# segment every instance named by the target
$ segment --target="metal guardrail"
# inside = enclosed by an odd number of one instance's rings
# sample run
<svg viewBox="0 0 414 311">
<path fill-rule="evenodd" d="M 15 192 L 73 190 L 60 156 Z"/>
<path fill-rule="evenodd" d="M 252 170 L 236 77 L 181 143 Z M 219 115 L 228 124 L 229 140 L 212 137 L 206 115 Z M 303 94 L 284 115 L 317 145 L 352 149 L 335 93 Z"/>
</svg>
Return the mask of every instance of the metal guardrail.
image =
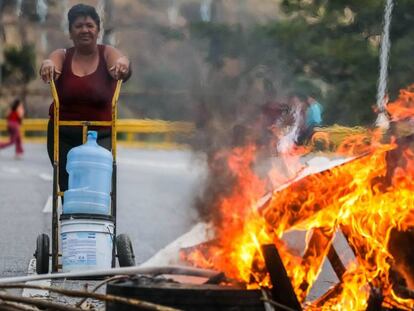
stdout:
<svg viewBox="0 0 414 311">
<path fill-rule="evenodd" d="M 195 131 L 195 127 L 194 123 L 181 121 L 171 121 L 147 119 L 117 119 L 118 144 L 139 147 L 143 147 L 160 148 L 164 149 L 185 147 L 185 145 L 177 141 L 178 136 L 189 136 Z M 329 127 L 315 128 L 315 133 L 310 144 L 315 145 L 317 144 L 322 145 L 322 150 L 334 150 L 349 137 L 366 136 L 370 135 L 365 127 L 347 127 L 335 125 Z M 25 119 L 22 126 L 22 132 L 25 141 L 45 143 L 46 139 L 47 123 L 48 119 Z M 7 133 L 7 125 L 4 119 L 0 121 L 0 140 L 6 139 Z"/>
<path fill-rule="evenodd" d="M 177 136 L 182 135 L 188 136 L 193 133 L 195 128 L 194 124 L 190 122 L 143 119 L 118 119 L 117 124 L 118 142 L 121 144 L 141 147 L 172 148 L 181 147 L 184 145 L 177 142 Z M 25 141 L 45 143 L 46 139 L 47 125 L 48 119 L 25 119 L 21 128 L 22 134 Z M 7 136 L 7 124 L 6 120 L 0 120 L 0 138 Z"/>
</svg>

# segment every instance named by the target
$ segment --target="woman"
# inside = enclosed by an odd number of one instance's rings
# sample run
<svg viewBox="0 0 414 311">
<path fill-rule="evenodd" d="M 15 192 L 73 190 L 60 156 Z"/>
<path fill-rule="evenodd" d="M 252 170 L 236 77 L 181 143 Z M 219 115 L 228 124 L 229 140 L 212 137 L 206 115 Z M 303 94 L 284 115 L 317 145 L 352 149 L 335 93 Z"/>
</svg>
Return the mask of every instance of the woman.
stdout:
<svg viewBox="0 0 414 311">
<path fill-rule="evenodd" d="M 60 120 L 76 120 L 107 121 L 111 120 L 111 103 L 117 80 L 126 80 L 131 76 L 130 61 L 117 49 L 107 45 L 98 45 L 97 41 L 100 29 L 100 19 L 94 7 L 82 4 L 77 4 L 68 11 L 69 30 L 70 38 L 73 42 L 73 47 L 66 49 L 57 49 L 50 54 L 49 58 L 43 61 L 40 70 L 41 78 L 46 82 L 55 79 L 60 103 Z M 80 128 L 74 127 L 60 127 L 59 178 L 60 191 L 66 191 L 68 186 L 68 176 L 66 170 L 66 155 L 71 148 L 82 144 L 82 132 Z M 48 126 L 48 152 L 50 160 L 53 164 L 53 103 L 49 111 L 50 118 Z M 99 129 L 98 143 L 110 150 L 110 129 Z"/>
<path fill-rule="evenodd" d="M 9 135 L 9 142 L 4 143 L 0 143 L 0 149 L 6 148 L 15 144 L 15 159 L 21 159 L 24 151 L 22 146 L 22 142 L 20 130 L 21 125 L 24 115 L 24 107 L 23 102 L 19 99 L 15 99 L 12 103 L 7 118 L 7 128 Z"/>
</svg>

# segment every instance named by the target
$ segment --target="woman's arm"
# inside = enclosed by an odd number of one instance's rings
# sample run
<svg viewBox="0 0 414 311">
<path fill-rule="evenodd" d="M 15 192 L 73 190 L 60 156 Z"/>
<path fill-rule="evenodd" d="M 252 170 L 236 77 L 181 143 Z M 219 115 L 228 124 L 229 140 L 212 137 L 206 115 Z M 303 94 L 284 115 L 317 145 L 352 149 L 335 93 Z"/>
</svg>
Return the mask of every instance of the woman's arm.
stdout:
<svg viewBox="0 0 414 311">
<path fill-rule="evenodd" d="M 131 68 L 129 59 L 124 55 L 117 49 L 111 46 L 106 45 L 105 48 L 105 53 L 104 53 L 108 71 L 112 77 L 116 80 L 121 79 L 125 81 L 128 80 L 131 75 Z"/>
<path fill-rule="evenodd" d="M 24 105 L 22 104 L 20 104 L 17 109 L 16 112 L 18 115 L 21 121 L 24 117 L 25 112 Z"/>
<path fill-rule="evenodd" d="M 44 82 L 48 82 L 53 79 L 58 79 L 61 73 L 63 64 L 65 57 L 65 49 L 57 49 L 50 54 L 48 58 L 43 61 L 40 68 L 39 73 L 41 77 Z"/>
</svg>

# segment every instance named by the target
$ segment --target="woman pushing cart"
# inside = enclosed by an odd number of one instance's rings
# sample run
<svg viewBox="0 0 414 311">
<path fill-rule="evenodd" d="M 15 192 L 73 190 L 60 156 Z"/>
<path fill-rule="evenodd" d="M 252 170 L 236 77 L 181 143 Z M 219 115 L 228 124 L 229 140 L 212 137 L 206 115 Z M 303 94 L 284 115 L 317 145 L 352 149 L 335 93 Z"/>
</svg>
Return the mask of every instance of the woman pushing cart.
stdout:
<svg viewBox="0 0 414 311">
<path fill-rule="evenodd" d="M 68 188 L 68 176 L 66 169 L 67 154 L 69 150 L 85 142 L 87 130 L 92 129 L 98 131 L 98 144 L 113 152 L 114 168 L 112 177 L 111 208 L 112 216 L 116 218 L 116 106 L 122 82 L 127 80 L 131 74 L 130 61 L 119 50 L 108 45 L 101 45 L 97 43 L 100 27 L 100 18 L 94 7 L 82 4 L 77 4 L 68 11 L 69 30 L 70 38 L 73 42 L 73 47 L 66 49 L 58 49 L 52 52 L 48 58 L 43 61 L 40 70 L 40 76 L 45 82 L 50 83 L 54 101 L 49 110 L 50 119 L 48 124 L 47 145 L 49 157 L 54 169 L 53 207 L 52 220 L 52 272 L 57 272 L 59 267 L 58 258 L 59 245 L 58 240 L 58 217 L 57 213 L 58 199 Z M 36 250 L 38 272 L 47 273 L 46 261 L 41 255 L 46 256 L 46 248 L 49 248 L 47 235 L 39 235 Z M 127 248 L 132 253 L 132 248 L 128 239 L 121 239 L 121 248 Z M 120 265 L 133 264 L 132 259 Z"/>
</svg>

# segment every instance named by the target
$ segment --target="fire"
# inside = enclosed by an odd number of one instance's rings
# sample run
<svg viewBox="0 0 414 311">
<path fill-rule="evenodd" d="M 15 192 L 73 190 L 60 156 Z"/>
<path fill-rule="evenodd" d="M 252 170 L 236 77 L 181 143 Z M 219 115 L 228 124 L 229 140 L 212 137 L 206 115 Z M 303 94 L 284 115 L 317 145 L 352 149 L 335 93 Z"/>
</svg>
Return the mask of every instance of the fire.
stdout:
<svg viewBox="0 0 414 311">
<path fill-rule="evenodd" d="M 270 285 L 260 248 L 262 244 L 275 243 L 298 298 L 303 304 L 320 271 L 323 260 L 327 256 L 336 232 L 341 230 L 355 255 L 355 260 L 350 263 L 330 296 L 323 301 L 307 302 L 305 307 L 310 310 L 366 310 L 371 291 L 380 290 L 383 297 L 383 304 L 410 310 L 414 308 L 414 300 L 400 298 L 395 292 L 393 274 L 400 264 L 404 266 L 396 253 L 394 244 L 399 234 L 409 231 L 414 225 L 414 152 L 405 146 L 393 143 L 380 144 L 380 134 L 374 132 L 368 144 L 365 137 L 352 139 L 360 144 L 357 150 L 352 148 L 352 154 L 364 152 L 345 164 L 306 177 L 295 182 L 285 189 L 273 192 L 265 204 L 256 203 L 266 194 L 266 183 L 255 175 L 252 168 L 255 158 L 255 146 L 237 148 L 219 155 L 227 159 L 227 166 L 235 180 L 232 190 L 216 202 L 220 217 L 215 223 L 217 240 L 201 249 L 194 250 L 186 259 L 196 265 L 224 271 L 228 277 L 245 282 L 250 289 Z M 388 107 L 394 121 L 413 116 L 414 100 L 413 87 L 400 92 L 400 98 Z M 283 241 L 283 235 L 294 230 L 307 230 L 307 244 L 303 255 L 293 250 Z M 407 285 L 414 281 L 405 279 Z M 407 277 L 403 270 L 400 276 Z"/>
<path fill-rule="evenodd" d="M 400 90 L 400 94 L 396 101 L 390 102 L 387 106 L 387 110 L 390 114 L 392 116 L 392 120 L 397 121 L 403 120 L 408 118 L 412 118 L 414 115 L 414 84 L 405 89 Z"/>
<path fill-rule="evenodd" d="M 217 204 L 220 211 L 219 217 L 216 221 L 216 234 L 218 241 L 205 249 L 200 248 L 191 253 L 187 259 L 188 260 L 195 263 L 200 266 L 218 269 L 226 272 L 229 277 L 242 280 L 250 280 L 253 276 L 251 272 L 252 263 L 257 255 L 256 252 L 260 248 L 260 244 L 264 241 L 271 241 L 270 237 L 266 231 L 267 226 L 264 218 L 260 216 L 258 212 L 254 207 L 256 203 L 265 193 L 265 183 L 258 178 L 252 171 L 251 166 L 254 159 L 256 148 L 251 145 L 243 148 L 235 148 L 229 152 L 225 152 L 219 153 L 216 157 L 217 162 L 224 158 L 228 167 L 232 173 L 232 177 L 235 181 L 232 187 L 232 192 L 223 197 Z M 257 277 L 257 282 L 261 282 L 261 277 Z"/>
</svg>

